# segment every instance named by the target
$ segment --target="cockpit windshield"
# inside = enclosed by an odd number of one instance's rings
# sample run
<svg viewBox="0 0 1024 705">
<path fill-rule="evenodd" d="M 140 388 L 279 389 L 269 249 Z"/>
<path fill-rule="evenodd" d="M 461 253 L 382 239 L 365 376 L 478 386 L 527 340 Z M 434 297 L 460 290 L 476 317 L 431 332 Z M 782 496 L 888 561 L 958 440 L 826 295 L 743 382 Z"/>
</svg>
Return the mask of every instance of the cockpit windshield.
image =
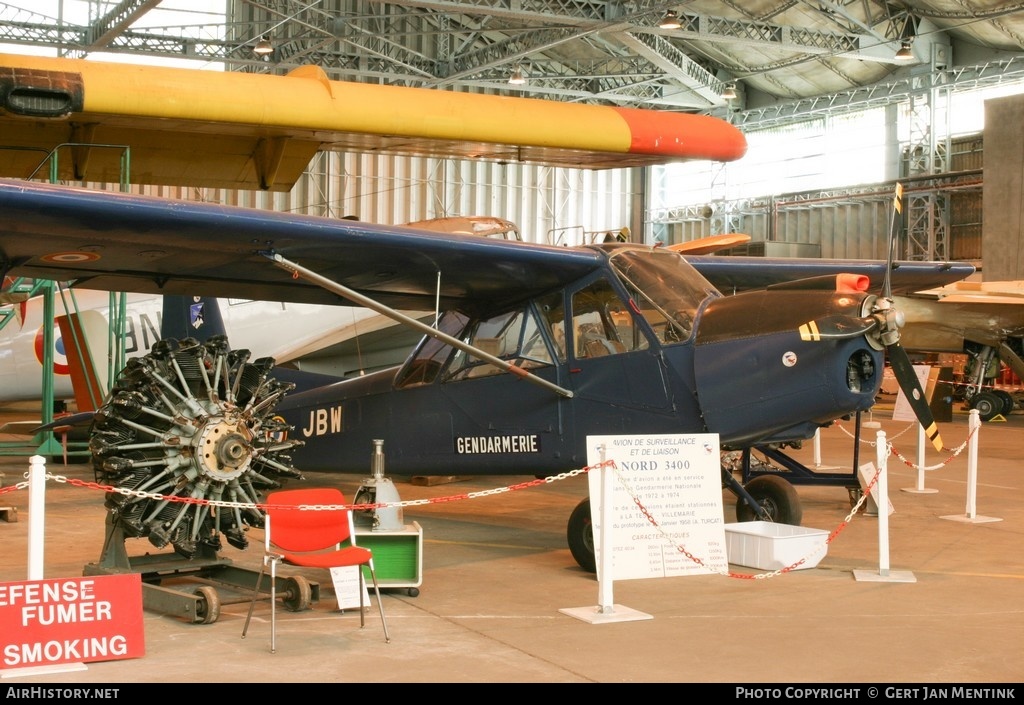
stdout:
<svg viewBox="0 0 1024 705">
<path fill-rule="evenodd" d="M 680 255 L 670 250 L 629 248 L 622 248 L 612 252 L 610 259 L 611 265 L 630 294 L 640 311 L 652 326 L 663 342 L 669 343 L 689 338 L 697 311 L 702 303 L 709 297 L 717 297 L 722 295 Z"/>
</svg>

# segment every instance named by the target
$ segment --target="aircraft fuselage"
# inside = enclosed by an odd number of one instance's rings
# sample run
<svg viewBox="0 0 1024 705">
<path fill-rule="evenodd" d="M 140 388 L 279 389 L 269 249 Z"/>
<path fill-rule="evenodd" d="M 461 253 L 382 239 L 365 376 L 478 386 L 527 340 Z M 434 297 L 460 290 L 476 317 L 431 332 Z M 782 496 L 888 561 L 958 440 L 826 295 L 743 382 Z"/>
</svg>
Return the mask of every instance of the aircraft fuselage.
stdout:
<svg viewBox="0 0 1024 705">
<path fill-rule="evenodd" d="M 427 336 L 402 366 L 284 398 L 277 412 L 292 427 L 288 437 L 305 443 L 293 451 L 295 466 L 304 471 L 367 472 L 375 440 L 382 440 L 391 474 L 553 474 L 586 465 L 588 435 L 719 433 L 722 447 L 812 438 L 816 429 L 838 418 L 870 408 L 881 381 L 883 355 L 862 336 L 804 341 L 797 331 L 807 320 L 831 316 L 860 317 L 867 296 L 826 292 L 755 291 L 724 298 L 677 258 L 644 250 L 643 254 L 611 253 L 607 270 L 557 291 L 474 316 L 452 312 L 442 316 L 438 329 L 509 361 L 572 394 L 566 397 Z M 672 286 L 657 285 L 667 267 L 673 269 Z M 654 262 L 653 275 L 640 273 Z"/>
</svg>

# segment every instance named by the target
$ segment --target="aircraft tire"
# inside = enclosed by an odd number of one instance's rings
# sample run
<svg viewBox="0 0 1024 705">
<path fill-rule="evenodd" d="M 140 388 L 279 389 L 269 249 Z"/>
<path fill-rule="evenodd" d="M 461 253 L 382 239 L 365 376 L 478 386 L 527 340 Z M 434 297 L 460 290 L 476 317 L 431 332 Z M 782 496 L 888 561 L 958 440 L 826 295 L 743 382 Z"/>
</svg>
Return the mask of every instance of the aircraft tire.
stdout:
<svg viewBox="0 0 1024 705">
<path fill-rule="evenodd" d="M 743 487 L 768 514 L 772 522 L 799 526 L 802 520 L 802 507 L 799 497 L 793 485 L 785 479 L 772 475 L 765 475 L 755 478 Z M 741 522 L 754 521 L 760 519 L 753 509 L 739 497 L 736 504 L 736 519 Z"/>
<path fill-rule="evenodd" d="M 998 395 L 990 391 L 983 391 L 971 398 L 970 403 L 970 408 L 978 410 L 980 419 L 985 422 L 989 421 L 996 416 L 1003 413 L 1004 402 Z"/>
<path fill-rule="evenodd" d="M 567 532 L 567 541 L 571 554 L 581 568 L 589 572 L 596 573 L 596 561 L 592 523 L 589 498 L 581 501 L 572 512 L 568 521 Z"/>
<path fill-rule="evenodd" d="M 1012 395 L 1004 390 L 1001 389 L 997 389 L 992 392 L 1002 400 L 1003 404 L 1001 413 L 1005 416 L 1011 413 L 1015 407 L 1015 401 Z"/>
</svg>

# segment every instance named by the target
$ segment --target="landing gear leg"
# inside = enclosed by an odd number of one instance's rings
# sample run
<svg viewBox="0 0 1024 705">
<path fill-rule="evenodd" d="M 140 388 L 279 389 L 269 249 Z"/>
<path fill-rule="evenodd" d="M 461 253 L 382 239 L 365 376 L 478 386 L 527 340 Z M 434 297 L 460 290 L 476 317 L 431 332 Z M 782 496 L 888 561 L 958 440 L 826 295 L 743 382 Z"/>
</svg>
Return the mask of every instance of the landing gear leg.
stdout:
<svg viewBox="0 0 1024 705">
<path fill-rule="evenodd" d="M 802 520 L 802 508 L 798 494 L 792 484 L 780 477 L 765 475 L 752 479 L 744 488 L 756 505 L 757 509 L 752 508 L 749 502 L 739 498 L 736 505 L 737 520 L 741 522 L 759 520 L 765 520 L 777 523 L 799 526 Z"/>
</svg>

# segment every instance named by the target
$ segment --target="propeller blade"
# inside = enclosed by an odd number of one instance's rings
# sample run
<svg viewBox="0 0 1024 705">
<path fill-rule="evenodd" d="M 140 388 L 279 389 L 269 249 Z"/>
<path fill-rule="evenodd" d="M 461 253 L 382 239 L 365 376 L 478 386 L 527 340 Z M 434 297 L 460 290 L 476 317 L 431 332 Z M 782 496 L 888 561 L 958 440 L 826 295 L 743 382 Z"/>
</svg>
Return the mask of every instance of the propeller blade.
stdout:
<svg viewBox="0 0 1024 705">
<path fill-rule="evenodd" d="M 899 385 L 910 404 L 926 435 L 937 451 L 943 450 L 943 446 L 939 431 L 924 393 L 920 386 L 918 379 L 906 351 L 897 342 L 886 347 L 887 354 L 896 379 Z"/>
<path fill-rule="evenodd" d="M 878 320 L 873 316 L 858 318 L 846 316 L 827 316 L 820 319 L 810 321 L 800 326 L 799 331 L 800 336 L 803 341 L 815 342 L 826 339 L 848 339 L 867 334 L 878 326 Z"/>
</svg>

